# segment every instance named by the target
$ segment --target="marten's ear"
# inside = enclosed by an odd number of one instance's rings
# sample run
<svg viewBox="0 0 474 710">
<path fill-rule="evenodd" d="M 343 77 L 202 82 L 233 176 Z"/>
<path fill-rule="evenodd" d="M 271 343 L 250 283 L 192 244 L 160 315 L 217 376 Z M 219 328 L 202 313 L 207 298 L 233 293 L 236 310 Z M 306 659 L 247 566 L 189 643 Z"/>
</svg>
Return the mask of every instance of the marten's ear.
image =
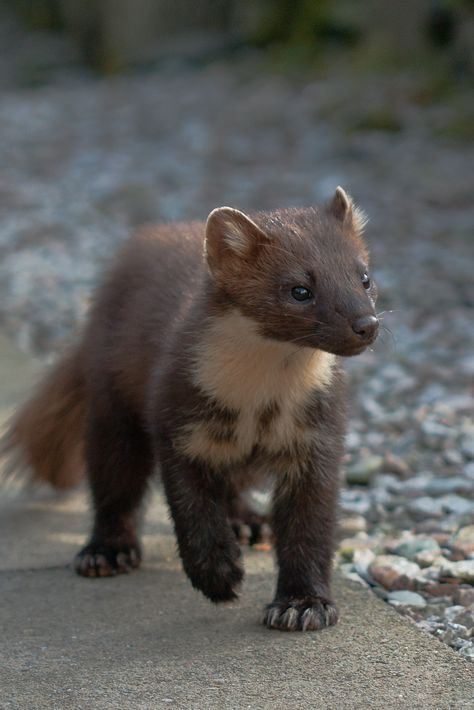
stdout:
<svg viewBox="0 0 474 710">
<path fill-rule="evenodd" d="M 206 232 L 206 250 L 208 262 L 211 268 L 215 268 L 222 264 L 224 260 L 232 259 L 246 259 L 255 254 L 261 244 L 269 240 L 267 236 L 249 217 L 239 210 L 228 207 L 221 207 L 213 210 L 207 219 Z"/>
<path fill-rule="evenodd" d="M 327 210 L 340 222 L 342 226 L 353 231 L 356 235 L 362 235 L 368 220 L 364 212 L 354 204 L 353 200 L 345 191 L 342 187 L 338 186 L 334 196 L 330 202 Z"/>
</svg>

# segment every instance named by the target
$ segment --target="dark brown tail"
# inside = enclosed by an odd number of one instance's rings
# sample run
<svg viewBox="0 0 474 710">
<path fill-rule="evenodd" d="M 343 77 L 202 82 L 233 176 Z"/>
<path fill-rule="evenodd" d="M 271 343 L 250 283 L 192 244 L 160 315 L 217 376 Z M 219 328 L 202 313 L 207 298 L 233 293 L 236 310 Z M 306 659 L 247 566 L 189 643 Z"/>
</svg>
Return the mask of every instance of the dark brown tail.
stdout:
<svg viewBox="0 0 474 710">
<path fill-rule="evenodd" d="M 34 395 L 24 403 L 13 417 L 0 441 L 0 458 L 6 458 L 6 473 L 15 475 L 25 466 L 29 468 L 32 480 L 46 482 L 59 489 L 71 488 L 80 481 L 84 474 L 83 447 L 85 412 L 85 389 L 81 348 L 77 347 L 65 354 L 40 383 Z"/>
</svg>

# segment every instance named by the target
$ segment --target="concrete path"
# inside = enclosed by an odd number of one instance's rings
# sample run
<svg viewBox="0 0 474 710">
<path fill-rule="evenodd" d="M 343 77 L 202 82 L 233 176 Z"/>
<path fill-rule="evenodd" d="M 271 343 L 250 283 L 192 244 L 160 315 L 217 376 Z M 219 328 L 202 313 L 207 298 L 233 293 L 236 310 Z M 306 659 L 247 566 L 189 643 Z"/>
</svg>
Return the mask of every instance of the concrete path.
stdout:
<svg viewBox="0 0 474 710">
<path fill-rule="evenodd" d="M 274 580 L 272 556 L 249 550 L 246 555 L 247 579 L 239 602 L 215 608 L 189 586 L 180 566 L 161 494 L 155 492 L 145 524 L 145 564 L 139 572 L 113 579 L 86 580 L 75 576 L 68 564 L 87 534 L 89 519 L 85 492 L 59 496 L 44 492 L 0 497 L 0 596 L 0 708 L 27 710 L 116 710 L 145 710 L 165 707 L 191 709 L 300 709 L 348 710 L 405 708 L 423 710 L 474 707 L 474 667 L 439 642 L 422 634 L 393 611 L 361 588 L 336 579 L 336 594 L 343 619 L 337 627 L 319 633 L 289 634 L 265 630 L 257 624 L 261 608 L 271 597 Z M 0 337 L 0 398 L 4 413 L 26 387 L 37 367 L 20 356 Z"/>
</svg>

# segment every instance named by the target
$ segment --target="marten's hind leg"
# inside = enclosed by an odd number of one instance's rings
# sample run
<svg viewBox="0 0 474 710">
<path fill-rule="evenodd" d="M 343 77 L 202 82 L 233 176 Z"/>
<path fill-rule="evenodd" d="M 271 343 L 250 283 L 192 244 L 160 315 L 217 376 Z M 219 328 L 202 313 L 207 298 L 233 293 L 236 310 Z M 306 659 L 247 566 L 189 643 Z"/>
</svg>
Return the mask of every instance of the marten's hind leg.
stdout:
<svg viewBox="0 0 474 710">
<path fill-rule="evenodd" d="M 253 546 L 257 549 L 266 550 L 270 549 L 272 545 L 272 534 L 269 522 L 269 515 L 271 503 L 271 490 L 267 487 L 256 486 L 243 491 L 232 490 L 228 499 L 228 515 L 239 544 Z"/>
<path fill-rule="evenodd" d="M 78 574 L 89 577 L 104 577 L 129 572 L 140 565 L 141 551 L 136 528 L 140 505 L 147 488 L 147 483 L 153 471 L 153 456 L 149 439 L 137 417 L 125 406 L 114 397 L 106 406 L 91 407 L 86 436 L 86 460 L 95 513 L 94 525 L 90 541 L 76 556 L 74 566 Z"/>
</svg>

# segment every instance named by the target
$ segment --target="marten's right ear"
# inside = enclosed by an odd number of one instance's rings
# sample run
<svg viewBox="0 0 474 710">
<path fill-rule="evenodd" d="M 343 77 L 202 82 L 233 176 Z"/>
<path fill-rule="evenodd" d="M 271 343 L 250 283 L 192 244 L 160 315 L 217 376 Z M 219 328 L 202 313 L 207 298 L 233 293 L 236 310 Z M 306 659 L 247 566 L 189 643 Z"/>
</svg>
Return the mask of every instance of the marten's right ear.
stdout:
<svg viewBox="0 0 474 710">
<path fill-rule="evenodd" d="M 209 265 L 212 270 L 222 268 L 226 262 L 246 260 L 252 257 L 261 245 L 269 240 L 267 236 L 249 217 L 239 210 L 228 207 L 221 207 L 213 210 L 208 217 L 206 228 L 206 252 Z"/>
</svg>

